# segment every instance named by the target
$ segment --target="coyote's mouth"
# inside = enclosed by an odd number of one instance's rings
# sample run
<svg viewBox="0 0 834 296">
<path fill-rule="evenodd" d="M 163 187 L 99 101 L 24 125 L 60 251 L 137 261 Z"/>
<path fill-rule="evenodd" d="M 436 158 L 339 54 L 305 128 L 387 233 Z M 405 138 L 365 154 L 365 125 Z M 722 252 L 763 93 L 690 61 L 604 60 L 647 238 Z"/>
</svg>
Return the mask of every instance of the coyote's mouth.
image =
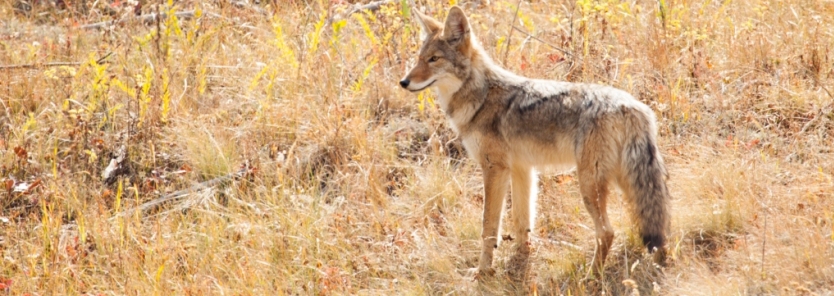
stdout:
<svg viewBox="0 0 834 296">
<path fill-rule="evenodd" d="M 409 89 L 410 92 L 418 92 L 423 90 L 429 87 L 438 80 L 436 79 L 434 80 L 425 86 L 419 89 L 413 90 Z"/>
</svg>

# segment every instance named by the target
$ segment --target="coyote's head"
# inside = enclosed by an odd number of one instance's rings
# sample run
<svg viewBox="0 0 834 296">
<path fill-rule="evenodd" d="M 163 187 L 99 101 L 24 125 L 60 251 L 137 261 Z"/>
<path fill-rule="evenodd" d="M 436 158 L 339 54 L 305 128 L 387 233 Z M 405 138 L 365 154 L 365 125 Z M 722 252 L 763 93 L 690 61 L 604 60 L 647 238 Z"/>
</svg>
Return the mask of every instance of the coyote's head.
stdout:
<svg viewBox="0 0 834 296">
<path fill-rule="evenodd" d="M 470 75 L 473 42 L 470 36 L 470 27 L 467 19 L 462 10 L 455 6 L 450 9 L 444 24 L 415 10 L 413 10 L 423 30 L 423 44 L 416 60 L 416 64 L 400 82 L 401 86 L 409 91 L 416 92 L 431 86 L 435 88 L 439 95 L 451 95 L 457 91 Z"/>
</svg>

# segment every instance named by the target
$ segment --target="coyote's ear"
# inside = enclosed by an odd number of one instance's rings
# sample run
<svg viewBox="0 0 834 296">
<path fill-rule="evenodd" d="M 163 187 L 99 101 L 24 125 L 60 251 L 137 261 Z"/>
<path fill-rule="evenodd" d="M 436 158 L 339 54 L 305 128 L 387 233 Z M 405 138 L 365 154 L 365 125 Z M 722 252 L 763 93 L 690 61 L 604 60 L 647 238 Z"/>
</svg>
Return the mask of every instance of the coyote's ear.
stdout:
<svg viewBox="0 0 834 296">
<path fill-rule="evenodd" d="M 445 24 L 444 33 L 444 38 L 452 45 L 457 45 L 464 41 L 464 42 L 469 40 L 470 33 L 470 29 L 468 21 L 461 8 L 453 6 L 449 11 Z"/>
<path fill-rule="evenodd" d="M 431 17 L 427 16 L 415 9 L 412 10 L 416 16 L 415 18 L 422 28 L 422 39 L 426 39 L 427 37 L 432 36 L 439 32 L 442 28 L 442 24 L 438 21 Z"/>
</svg>

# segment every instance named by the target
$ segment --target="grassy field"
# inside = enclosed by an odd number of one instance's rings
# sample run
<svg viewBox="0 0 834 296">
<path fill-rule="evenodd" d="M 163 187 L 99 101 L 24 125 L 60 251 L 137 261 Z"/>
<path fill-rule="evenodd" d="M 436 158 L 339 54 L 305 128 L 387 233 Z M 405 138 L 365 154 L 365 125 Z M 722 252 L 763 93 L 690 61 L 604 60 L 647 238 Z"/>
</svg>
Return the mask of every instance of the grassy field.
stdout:
<svg viewBox="0 0 834 296">
<path fill-rule="evenodd" d="M 464 3 L 475 34 L 500 66 L 529 77 L 607 84 L 626 89 L 657 112 L 661 150 L 670 172 L 673 216 L 669 264 L 663 268 L 653 265 L 632 233 L 619 192 L 609 209 L 617 236 L 602 279 L 589 276 L 594 234 L 573 173 L 542 175 L 530 271 L 525 282 L 513 282 L 503 273 L 512 243 L 503 243 L 496 253 L 497 276 L 484 282 L 473 281 L 467 270 L 476 266 L 480 247 L 482 192 L 481 172 L 466 154 L 428 91 L 417 95 L 401 90 L 397 84 L 418 49 L 419 27 L 399 0 L 363 13 L 350 1 L 287 1 L 236 6 L 224 1 L 143 4 L 140 13 L 166 12 L 158 21 L 132 21 L 131 1 L 99 2 L 95 7 L 36 5 L 24 13 L 15 0 L 0 3 L 0 259 L 0 295 L 84 294 L 89 295 L 460 294 L 623 295 L 690 295 L 834 295 L 834 1 L 772 0 L 496 0 Z M 442 20 L 452 1 L 415 0 L 421 10 Z M 111 20 L 126 21 L 87 29 L 82 25 Z"/>
</svg>

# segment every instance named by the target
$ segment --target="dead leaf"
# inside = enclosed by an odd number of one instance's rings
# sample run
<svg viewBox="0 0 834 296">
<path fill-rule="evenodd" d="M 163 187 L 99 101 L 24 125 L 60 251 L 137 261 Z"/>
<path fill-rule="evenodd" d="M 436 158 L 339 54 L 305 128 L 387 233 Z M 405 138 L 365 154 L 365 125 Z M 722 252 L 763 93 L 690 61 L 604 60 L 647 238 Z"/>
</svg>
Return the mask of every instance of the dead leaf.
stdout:
<svg viewBox="0 0 834 296">
<path fill-rule="evenodd" d="M 104 142 L 103 140 L 99 138 L 96 138 L 92 140 L 92 144 L 98 149 L 100 150 L 104 148 Z"/>
<path fill-rule="evenodd" d="M 744 146 L 748 149 L 748 150 L 754 147 L 760 143 L 760 140 L 758 139 L 754 139 L 750 141 Z"/>
<path fill-rule="evenodd" d="M 28 151 L 23 148 L 19 146 L 18 146 L 14 148 L 14 151 L 17 156 L 22 159 L 26 159 L 28 155 Z"/>
<path fill-rule="evenodd" d="M 30 193 L 37 187 L 42 184 L 42 180 L 38 178 L 29 185 L 24 192 L 24 194 L 28 194 Z"/>
<path fill-rule="evenodd" d="M 11 279 L 5 278 L 0 278 L 0 289 L 9 289 L 11 286 L 13 282 Z"/>
<path fill-rule="evenodd" d="M 6 179 L 4 182 L 6 190 L 7 191 L 11 191 L 13 189 L 15 182 L 14 180 L 10 179 Z"/>
<path fill-rule="evenodd" d="M 552 53 L 547 56 L 550 61 L 555 63 L 560 62 L 564 60 L 563 56 L 557 53 Z"/>
<path fill-rule="evenodd" d="M 523 71 L 529 68 L 529 62 L 527 60 L 526 56 L 522 55 L 522 62 L 520 67 L 522 71 Z"/>
</svg>

